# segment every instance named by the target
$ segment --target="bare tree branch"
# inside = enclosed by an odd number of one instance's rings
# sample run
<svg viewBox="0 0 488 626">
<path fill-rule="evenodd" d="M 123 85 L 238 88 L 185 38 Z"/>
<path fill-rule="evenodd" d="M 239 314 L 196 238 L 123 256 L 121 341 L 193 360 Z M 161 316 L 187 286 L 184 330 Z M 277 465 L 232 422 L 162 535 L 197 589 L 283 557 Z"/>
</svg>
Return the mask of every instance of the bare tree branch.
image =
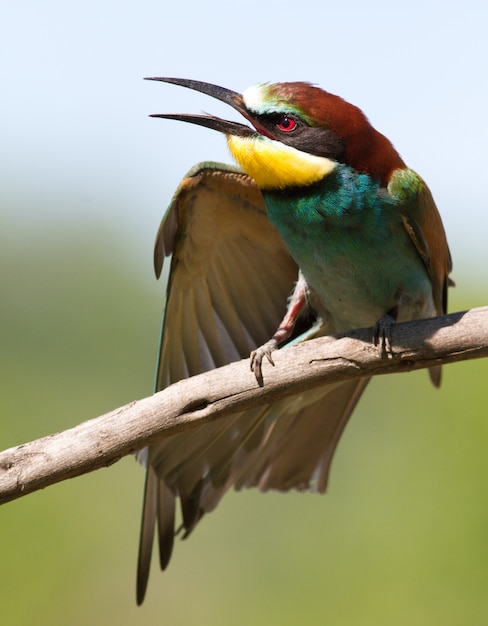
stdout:
<svg viewBox="0 0 488 626">
<path fill-rule="evenodd" d="M 393 354 L 385 359 L 371 342 L 373 329 L 359 329 L 340 336 L 322 337 L 273 354 L 276 367 L 264 367 L 265 382 L 263 388 L 258 386 L 246 360 L 181 381 L 154 395 L 128 404 L 70 429 L 0 452 L 0 504 L 55 483 L 111 464 L 161 437 L 259 405 L 266 404 L 320 385 L 358 377 L 415 370 L 435 365 L 488 356 L 488 306 L 431 319 L 393 325 L 391 335 Z"/>
</svg>

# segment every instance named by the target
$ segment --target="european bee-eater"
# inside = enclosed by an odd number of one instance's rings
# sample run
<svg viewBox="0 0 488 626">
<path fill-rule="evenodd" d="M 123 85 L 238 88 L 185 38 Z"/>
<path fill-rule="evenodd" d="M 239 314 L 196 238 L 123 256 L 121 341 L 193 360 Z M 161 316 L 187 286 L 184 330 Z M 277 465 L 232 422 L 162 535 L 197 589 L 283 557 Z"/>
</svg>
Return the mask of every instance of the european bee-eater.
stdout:
<svg viewBox="0 0 488 626">
<path fill-rule="evenodd" d="M 389 140 L 373 128 L 359 108 L 306 82 L 261 84 L 238 93 L 211 84 L 184 79 L 153 78 L 193 89 L 226 102 L 244 116 L 250 126 L 207 115 L 163 114 L 154 116 L 190 122 L 225 133 L 232 155 L 242 169 L 208 162 L 195 167 L 182 181 L 163 220 L 155 244 L 155 271 L 159 277 L 165 257 L 172 255 L 156 382 L 157 391 L 179 380 L 248 356 L 259 384 L 263 384 L 262 361 L 277 347 L 321 334 L 331 334 L 359 327 L 374 326 L 387 336 L 390 323 L 440 315 L 446 311 L 451 260 L 442 222 L 428 187 L 416 173 L 407 167 Z M 164 570 L 170 559 L 175 531 L 175 501 L 180 498 L 183 538 L 189 535 L 204 514 L 214 509 L 229 487 L 325 492 L 333 452 L 349 417 L 368 381 L 362 379 L 319 388 L 307 393 L 165 438 L 140 454 L 147 465 L 147 472 L 138 567 L 137 601 L 144 601 L 157 519 L 161 566 Z M 439 385 L 440 369 L 430 371 L 433 382 Z"/>
</svg>

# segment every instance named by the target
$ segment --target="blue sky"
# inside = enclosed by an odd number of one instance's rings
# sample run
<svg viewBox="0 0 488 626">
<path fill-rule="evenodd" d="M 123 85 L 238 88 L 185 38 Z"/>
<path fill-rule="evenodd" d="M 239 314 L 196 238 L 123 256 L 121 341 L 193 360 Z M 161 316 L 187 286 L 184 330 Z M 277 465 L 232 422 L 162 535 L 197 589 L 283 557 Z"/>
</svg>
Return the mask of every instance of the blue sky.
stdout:
<svg viewBox="0 0 488 626">
<path fill-rule="evenodd" d="M 486 166 L 488 87 L 487 5 L 483 2 L 433 2 L 413 0 L 407 3 L 350 1 L 297 4 L 286 0 L 262 2 L 152 2 L 122 3 L 109 0 L 68 3 L 58 0 L 12 2 L 2 12 L 0 77 L 2 85 L 0 129 L 1 237 L 22 245 L 32 237 L 49 236 L 83 223 L 131 236 L 132 250 L 150 268 L 151 248 L 160 217 L 181 177 L 195 163 L 202 160 L 230 161 L 224 139 L 216 133 L 180 123 L 147 118 L 148 113 L 178 111 L 234 115 L 224 105 L 178 87 L 143 81 L 143 76 L 172 75 L 210 81 L 239 91 L 259 81 L 309 80 L 361 107 L 376 127 L 391 139 L 405 160 L 428 181 L 443 217 L 458 274 L 485 267 L 488 260 Z"/>
</svg>

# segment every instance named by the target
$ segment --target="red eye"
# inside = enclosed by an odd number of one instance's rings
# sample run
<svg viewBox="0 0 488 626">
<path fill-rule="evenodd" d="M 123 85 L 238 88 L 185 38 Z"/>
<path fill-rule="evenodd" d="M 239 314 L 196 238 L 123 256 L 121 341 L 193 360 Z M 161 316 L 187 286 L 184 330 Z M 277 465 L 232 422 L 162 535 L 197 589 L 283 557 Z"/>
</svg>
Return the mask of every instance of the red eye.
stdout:
<svg viewBox="0 0 488 626">
<path fill-rule="evenodd" d="M 296 128 L 297 124 L 296 121 L 292 118 L 285 116 L 279 121 L 278 126 L 278 127 L 281 131 L 288 132 L 292 131 Z"/>
</svg>

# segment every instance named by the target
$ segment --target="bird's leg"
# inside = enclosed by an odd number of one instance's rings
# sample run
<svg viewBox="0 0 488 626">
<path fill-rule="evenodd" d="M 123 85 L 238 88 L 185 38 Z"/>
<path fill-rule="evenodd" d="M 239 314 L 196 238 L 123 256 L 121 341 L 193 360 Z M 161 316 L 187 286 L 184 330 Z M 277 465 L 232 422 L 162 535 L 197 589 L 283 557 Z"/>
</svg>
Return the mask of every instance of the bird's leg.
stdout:
<svg viewBox="0 0 488 626">
<path fill-rule="evenodd" d="M 393 354 L 393 350 L 391 340 L 391 333 L 393 325 L 396 323 L 397 311 L 393 310 L 385 314 L 375 323 L 373 333 L 373 343 L 377 348 L 380 355 L 384 358 L 392 358 Z"/>
<path fill-rule="evenodd" d="M 274 362 L 272 358 L 271 353 L 281 345 L 291 336 L 297 320 L 300 314 L 307 303 L 308 286 L 304 278 L 300 275 L 299 279 L 296 284 L 285 315 L 279 326 L 271 339 L 251 352 L 250 359 L 250 366 L 255 375 L 257 382 L 261 387 L 263 384 L 262 369 L 262 363 L 264 356 L 274 367 Z"/>
</svg>

